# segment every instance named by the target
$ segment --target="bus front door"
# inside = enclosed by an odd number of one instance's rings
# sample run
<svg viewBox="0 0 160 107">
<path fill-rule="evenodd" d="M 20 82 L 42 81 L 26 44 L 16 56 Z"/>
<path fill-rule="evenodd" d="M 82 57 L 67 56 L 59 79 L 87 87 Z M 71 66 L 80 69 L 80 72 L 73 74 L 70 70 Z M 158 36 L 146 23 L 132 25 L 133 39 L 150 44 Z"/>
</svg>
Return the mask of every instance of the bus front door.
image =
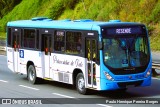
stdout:
<svg viewBox="0 0 160 107">
<path fill-rule="evenodd" d="M 86 53 L 87 63 L 87 81 L 88 87 L 93 88 L 97 88 L 96 77 L 96 61 L 97 57 L 96 59 L 97 55 L 97 44 L 96 39 L 92 38 L 86 38 L 85 43 L 86 43 L 85 47 L 86 45 L 85 49 L 86 51 L 85 55 Z"/>
<path fill-rule="evenodd" d="M 44 78 L 50 78 L 50 73 L 51 69 L 50 62 L 51 53 L 52 47 L 51 49 L 52 45 L 51 47 L 51 41 L 52 39 L 51 34 L 44 34 L 43 36 L 42 34 L 42 39 L 44 47 L 43 45 L 44 55 L 43 66 L 44 64 L 43 68 L 44 67 L 43 71 L 44 69 L 43 73 L 44 71 Z"/>
<path fill-rule="evenodd" d="M 20 63 L 19 59 L 19 55 L 20 41 L 20 34 L 19 29 L 14 29 L 14 31 L 12 31 L 12 40 L 13 54 L 13 66 L 14 72 L 19 72 L 20 68 L 19 67 L 19 61 Z"/>
</svg>

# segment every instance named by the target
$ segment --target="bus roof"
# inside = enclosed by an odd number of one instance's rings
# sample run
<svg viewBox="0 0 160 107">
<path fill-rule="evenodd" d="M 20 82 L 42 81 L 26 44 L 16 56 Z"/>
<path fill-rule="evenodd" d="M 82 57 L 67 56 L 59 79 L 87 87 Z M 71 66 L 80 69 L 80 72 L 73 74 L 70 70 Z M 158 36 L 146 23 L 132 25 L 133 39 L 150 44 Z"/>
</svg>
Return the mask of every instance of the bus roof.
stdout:
<svg viewBox="0 0 160 107">
<path fill-rule="evenodd" d="M 9 22 L 7 24 L 8 27 L 16 27 L 33 28 L 48 28 L 65 29 L 70 29 L 87 30 L 97 30 L 101 27 L 108 26 L 118 26 L 116 25 L 124 26 L 129 25 L 127 26 L 132 25 L 142 25 L 142 24 L 130 22 L 122 22 L 118 20 L 112 20 L 108 22 L 92 21 L 94 20 L 87 19 L 83 19 L 71 21 L 70 19 L 62 20 L 54 20 L 46 18 L 39 17 L 41 18 L 32 18 L 32 20 L 21 20 Z"/>
</svg>

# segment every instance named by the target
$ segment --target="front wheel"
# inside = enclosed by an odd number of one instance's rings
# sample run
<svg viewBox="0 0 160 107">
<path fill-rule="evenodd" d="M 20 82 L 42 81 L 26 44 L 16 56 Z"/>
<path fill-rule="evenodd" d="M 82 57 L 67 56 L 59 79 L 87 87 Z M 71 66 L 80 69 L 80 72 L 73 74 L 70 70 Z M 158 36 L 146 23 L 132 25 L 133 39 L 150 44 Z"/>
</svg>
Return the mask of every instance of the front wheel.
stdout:
<svg viewBox="0 0 160 107">
<path fill-rule="evenodd" d="M 81 94 L 85 94 L 83 95 L 87 94 L 87 89 L 85 87 L 85 82 L 84 77 L 82 73 L 79 73 L 76 78 L 76 87 L 77 91 Z"/>
<path fill-rule="evenodd" d="M 30 83 L 34 84 L 38 83 L 38 79 L 36 75 L 36 71 L 34 65 L 30 65 L 28 68 L 28 76 L 27 76 Z"/>
</svg>

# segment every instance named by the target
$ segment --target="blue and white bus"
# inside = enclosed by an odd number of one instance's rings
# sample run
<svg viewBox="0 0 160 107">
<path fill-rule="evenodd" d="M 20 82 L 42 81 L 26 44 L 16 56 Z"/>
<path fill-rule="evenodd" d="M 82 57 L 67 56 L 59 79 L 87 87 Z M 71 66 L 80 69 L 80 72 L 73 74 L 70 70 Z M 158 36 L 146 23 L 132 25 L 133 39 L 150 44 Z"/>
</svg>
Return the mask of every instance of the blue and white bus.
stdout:
<svg viewBox="0 0 160 107">
<path fill-rule="evenodd" d="M 20 20 L 16 21 L 8 22 L 7 27 L 7 57 L 8 65 L 9 69 L 16 73 L 26 74 L 29 81 L 33 84 L 39 83 L 41 79 L 44 79 L 61 82 L 75 85 L 78 92 L 82 94 L 86 94 L 89 89 L 98 90 L 111 90 L 126 89 L 131 86 L 137 87 L 138 86 L 149 86 L 151 83 L 151 69 L 152 65 L 151 54 L 149 43 L 149 39 L 146 27 L 143 24 L 130 22 L 122 22 L 119 20 L 111 20 L 108 22 L 104 22 L 94 21 L 89 19 L 73 20 L 53 20 L 43 17 L 37 17 L 30 20 Z"/>
</svg>

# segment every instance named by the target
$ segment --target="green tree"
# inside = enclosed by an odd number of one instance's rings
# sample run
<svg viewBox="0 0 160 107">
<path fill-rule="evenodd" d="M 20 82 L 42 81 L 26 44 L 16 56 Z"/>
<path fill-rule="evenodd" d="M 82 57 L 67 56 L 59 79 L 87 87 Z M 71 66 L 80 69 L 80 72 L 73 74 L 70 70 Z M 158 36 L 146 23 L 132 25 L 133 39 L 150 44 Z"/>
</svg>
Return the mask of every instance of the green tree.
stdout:
<svg viewBox="0 0 160 107">
<path fill-rule="evenodd" d="M 0 0 L 0 18 L 1 18 L 9 12 L 18 4 L 23 0 Z"/>
</svg>

